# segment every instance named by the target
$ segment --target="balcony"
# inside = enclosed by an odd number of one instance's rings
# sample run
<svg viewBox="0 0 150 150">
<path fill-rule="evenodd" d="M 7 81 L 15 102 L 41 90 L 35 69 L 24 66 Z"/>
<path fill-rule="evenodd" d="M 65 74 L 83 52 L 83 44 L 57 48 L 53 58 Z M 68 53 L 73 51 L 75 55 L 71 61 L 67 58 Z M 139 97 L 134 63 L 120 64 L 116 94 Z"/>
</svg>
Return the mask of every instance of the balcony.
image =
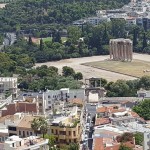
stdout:
<svg viewBox="0 0 150 150">
<path fill-rule="evenodd" d="M 64 139 L 65 140 L 66 139 L 66 135 L 59 135 L 59 139 Z"/>
</svg>

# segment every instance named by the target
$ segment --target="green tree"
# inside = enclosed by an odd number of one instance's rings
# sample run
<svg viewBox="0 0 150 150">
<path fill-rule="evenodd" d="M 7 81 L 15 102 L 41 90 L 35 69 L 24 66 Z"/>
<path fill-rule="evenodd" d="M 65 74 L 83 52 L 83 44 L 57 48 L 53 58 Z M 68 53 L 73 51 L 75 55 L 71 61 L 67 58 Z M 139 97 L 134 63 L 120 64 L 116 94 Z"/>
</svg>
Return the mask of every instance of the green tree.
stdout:
<svg viewBox="0 0 150 150">
<path fill-rule="evenodd" d="M 44 44 L 42 38 L 40 40 L 40 51 L 43 51 L 44 49 Z"/>
<path fill-rule="evenodd" d="M 28 44 L 31 45 L 32 45 L 32 38 L 30 34 L 29 37 Z"/>
<path fill-rule="evenodd" d="M 36 137 L 38 132 L 40 127 L 40 123 L 38 118 L 34 118 L 32 122 L 31 123 L 31 127 L 36 135 Z"/>
<path fill-rule="evenodd" d="M 144 31 L 143 36 L 143 49 L 147 47 L 147 42 L 146 33 Z"/>
<path fill-rule="evenodd" d="M 78 80 L 82 80 L 83 78 L 83 76 L 81 72 L 77 72 L 74 76 L 75 79 Z"/>
<path fill-rule="evenodd" d="M 53 147 L 55 143 L 56 139 L 57 138 L 53 135 L 45 134 L 44 137 L 45 139 L 49 139 L 49 144 L 48 142 L 49 147 Z"/>
<path fill-rule="evenodd" d="M 145 100 L 141 102 L 137 105 L 133 107 L 133 111 L 135 111 L 138 115 L 146 120 L 150 120 L 150 108 L 149 110 L 150 106 L 150 99 L 145 99 Z"/>
<path fill-rule="evenodd" d="M 136 145 L 141 145 L 142 146 L 143 145 L 144 137 L 143 133 L 136 132 L 135 134 L 134 132 L 135 141 Z"/>
<path fill-rule="evenodd" d="M 75 143 L 70 143 L 72 144 L 69 144 L 68 150 L 79 150 L 79 144 Z"/>
<path fill-rule="evenodd" d="M 43 139 L 44 137 L 44 136 L 47 132 L 48 128 L 48 124 L 45 118 L 41 117 L 39 118 L 40 126 L 40 131 L 43 135 Z"/>
<path fill-rule="evenodd" d="M 62 42 L 61 39 L 60 31 L 56 31 L 53 33 L 52 42 L 56 42 L 61 43 Z"/>
<path fill-rule="evenodd" d="M 108 45 L 109 43 L 109 36 L 107 30 L 106 24 L 105 23 L 105 27 L 102 40 L 102 44 L 104 45 Z"/>
<path fill-rule="evenodd" d="M 138 44 L 137 37 L 137 30 L 136 27 L 133 31 L 133 46 L 136 46 Z"/>
<path fill-rule="evenodd" d="M 74 77 L 75 73 L 74 69 L 70 67 L 66 66 L 65 65 L 62 69 L 62 75 L 66 77 L 69 76 L 70 76 Z"/>
<path fill-rule="evenodd" d="M 121 144 L 119 148 L 119 150 L 133 150 L 133 149 L 122 144 Z"/>
<path fill-rule="evenodd" d="M 44 136 L 47 132 L 48 128 L 48 124 L 45 118 L 41 117 L 37 118 L 34 118 L 32 122 L 31 123 L 31 127 L 34 131 L 37 136 L 37 133 L 39 133 L 43 134 L 43 139 L 44 137 Z"/>
<path fill-rule="evenodd" d="M 81 30 L 79 27 L 74 26 L 70 26 L 68 29 L 68 37 L 71 41 L 72 43 L 76 44 L 81 36 L 82 31 Z"/>
</svg>

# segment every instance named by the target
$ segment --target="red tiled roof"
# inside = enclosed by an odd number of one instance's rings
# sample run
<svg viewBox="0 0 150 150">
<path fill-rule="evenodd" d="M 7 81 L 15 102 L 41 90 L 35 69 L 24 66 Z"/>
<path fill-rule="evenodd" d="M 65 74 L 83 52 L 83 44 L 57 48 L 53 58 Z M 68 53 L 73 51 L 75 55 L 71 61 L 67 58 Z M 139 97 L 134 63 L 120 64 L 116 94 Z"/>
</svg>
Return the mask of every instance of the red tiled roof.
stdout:
<svg viewBox="0 0 150 150">
<path fill-rule="evenodd" d="M 114 105 L 113 107 L 101 107 L 97 108 L 96 112 L 97 110 L 97 113 L 101 113 L 110 112 L 110 113 L 123 112 L 127 110 L 124 108 L 120 109 L 116 109 Z"/>
<path fill-rule="evenodd" d="M 78 98 L 77 98 L 70 100 L 71 103 L 76 104 L 82 104 L 83 106 L 83 100 Z"/>
<path fill-rule="evenodd" d="M 93 143 L 94 145 L 94 150 L 104 150 L 103 139 L 104 138 L 95 138 Z"/>
<path fill-rule="evenodd" d="M 95 122 L 95 126 L 100 125 L 109 124 L 110 123 L 110 119 L 108 118 L 97 118 Z"/>
<path fill-rule="evenodd" d="M 139 115 L 135 112 L 131 111 L 131 115 L 134 117 L 139 117 Z"/>
</svg>

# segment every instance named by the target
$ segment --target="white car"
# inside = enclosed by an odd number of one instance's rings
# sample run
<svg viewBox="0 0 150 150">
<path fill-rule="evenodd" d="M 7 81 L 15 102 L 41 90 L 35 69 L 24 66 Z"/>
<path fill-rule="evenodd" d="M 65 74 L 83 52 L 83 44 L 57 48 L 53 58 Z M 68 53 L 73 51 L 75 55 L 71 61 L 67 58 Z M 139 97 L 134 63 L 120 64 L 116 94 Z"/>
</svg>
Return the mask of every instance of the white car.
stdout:
<svg viewBox="0 0 150 150">
<path fill-rule="evenodd" d="M 89 105 L 93 106 L 96 106 L 96 103 L 92 103 Z"/>
<path fill-rule="evenodd" d="M 88 140 L 88 136 L 86 135 L 85 134 L 84 141 L 87 141 Z"/>
</svg>

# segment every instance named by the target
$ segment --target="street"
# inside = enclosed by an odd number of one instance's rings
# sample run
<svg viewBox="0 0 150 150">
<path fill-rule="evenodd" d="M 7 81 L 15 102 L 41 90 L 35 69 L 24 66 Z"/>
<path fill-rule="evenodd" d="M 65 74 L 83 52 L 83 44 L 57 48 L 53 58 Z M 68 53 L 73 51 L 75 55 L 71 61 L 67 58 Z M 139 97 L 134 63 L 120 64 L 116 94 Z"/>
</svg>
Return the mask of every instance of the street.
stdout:
<svg viewBox="0 0 150 150">
<path fill-rule="evenodd" d="M 92 140 L 93 128 L 92 118 L 95 116 L 96 112 L 96 105 L 92 105 L 89 103 L 87 103 L 85 109 L 86 118 L 85 121 L 85 125 L 83 129 L 83 145 L 82 150 L 92 150 L 93 138 Z"/>
</svg>

